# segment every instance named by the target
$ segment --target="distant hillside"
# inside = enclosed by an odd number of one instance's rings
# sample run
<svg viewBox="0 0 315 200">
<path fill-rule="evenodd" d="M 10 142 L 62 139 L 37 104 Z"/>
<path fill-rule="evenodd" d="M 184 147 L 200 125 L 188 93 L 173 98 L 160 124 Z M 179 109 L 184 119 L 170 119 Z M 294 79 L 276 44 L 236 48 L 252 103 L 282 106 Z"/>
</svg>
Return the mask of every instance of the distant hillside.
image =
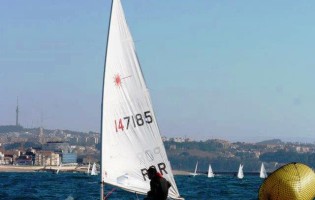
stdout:
<svg viewBox="0 0 315 200">
<path fill-rule="evenodd" d="M 40 131 L 40 127 L 32 128 L 24 128 L 23 126 L 9 125 L 0 125 L 0 134 L 9 133 L 20 132 L 18 133 L 26 132 L 35 133 L 39 133 Z M 55 129 L 43 129 L 43 134 L 46 135 L 54 133 L 59 133 L 63 134 L 63 132 L 74 135 L 79 135 L 96 134 L 96 135 L 100 133 L 89 131 L 91 132 L 84 132 L 67 130 Z"/>
<path fill-rule="evenodd" d="M 4 126 L 0 126 L 0 133 L 16 132 L 22 131 L 23 129 L 23 127 L 22 126 L 10 125 L 6 125 Z"/>
<path fill-rule="evenodd" d="M 283 142 L 279 139 L 273 139 L 271 140 L 266 140 L 261 142 L 255 143 L 258 145 L 280 145 L 285 143 Z"/>
</svg>

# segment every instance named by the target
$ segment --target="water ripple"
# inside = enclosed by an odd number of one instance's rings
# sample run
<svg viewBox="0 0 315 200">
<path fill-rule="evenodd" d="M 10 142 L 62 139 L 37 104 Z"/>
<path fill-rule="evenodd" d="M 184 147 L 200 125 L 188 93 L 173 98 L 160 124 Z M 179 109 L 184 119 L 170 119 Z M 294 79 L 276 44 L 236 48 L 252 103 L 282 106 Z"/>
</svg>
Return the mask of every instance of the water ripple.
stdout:
<svg viewBox="0 0 315 200">
<path fill-rule="evenodd" d="M 99 182 L 99 176 L 87 176 L 86 174 L 76 173 L 64 173 L 54 174 L 45 172 L 29 173 L 11 173 L 0 173 L 0 199 L 7 200 L 44 200 L 94 200 L 100 198 L 99 191 L 100 187 Z M 219 200 L 235 199 L 240 200 L 252 200 L 257 199 L 259 186 L 260 186 L 263 180 L 256 176 L 245 176 L 245 179 L 240 180 L 231 175 L 223 175 L 212 178 L 208 178 L 205 176 L 201 175 L 196 177 L 182 176 L 175 176 L 176 182 L 180 192 L 180 194 L 188 200 L 206 200 L 210 199 Z M 118 189 L 113 192 L 110 198 L 112 200 L 136 200 L 137 198 L 136 194 L 131 194 L 122 190 Z M 109 191 L 113 188 L 106 186 L 105 190 Z M 139 200 L 144 198 L 139 196 Z"/>
</svg>

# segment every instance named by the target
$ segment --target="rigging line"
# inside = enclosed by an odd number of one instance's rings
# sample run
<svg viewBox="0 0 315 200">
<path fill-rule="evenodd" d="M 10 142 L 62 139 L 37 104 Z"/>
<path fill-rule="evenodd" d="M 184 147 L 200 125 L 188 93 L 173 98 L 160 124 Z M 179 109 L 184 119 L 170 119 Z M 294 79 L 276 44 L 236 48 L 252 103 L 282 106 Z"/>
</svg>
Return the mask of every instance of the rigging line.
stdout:
<svg viewBox="0 0 315 200">
<path fill-rule="evenodd" d="M 104 110 L 103 112 L 104 90 L 105 79 L 106 65 L 107 60 L 108 44 L 110 31 L 112 18 L 113 8 L 114 0 L 112 0 L 111 3 L 110 13 L 108 27 L 107 38 L 105 56 L 104 63 L 103 76 L 102 91 L 101 108 L 101 112 L 100 129 L 100 133 L 101 149 L 100 153 L 101 161 L 100 174 L 101 179 L 100 198 L 102 200 L 104 199 L 104 187 L 105 185 L 103 179 L 104 179 L 103 174 L 104 174 L 103 169 L 104 171 L 103 166 L 102 161 L 103 163 L 103 158 L 102 158 L 104 153 L 102 152 L 103 148 L 103 141 L 102 143 L 103 137 L 103 120 Z"/>
<path fill-rule="evenodd" d="M 113 188 L 104 198 L 104 200 L 107 200 L 112 193 L 117 189 L 115 188 Z"/>
</svg>

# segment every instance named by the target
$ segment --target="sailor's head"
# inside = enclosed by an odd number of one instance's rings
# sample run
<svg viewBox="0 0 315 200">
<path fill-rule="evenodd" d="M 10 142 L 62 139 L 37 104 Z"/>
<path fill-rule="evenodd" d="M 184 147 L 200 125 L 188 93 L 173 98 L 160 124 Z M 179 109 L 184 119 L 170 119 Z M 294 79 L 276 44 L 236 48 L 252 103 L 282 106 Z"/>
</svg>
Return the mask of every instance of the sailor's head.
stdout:
<svg viewBox="0 0 315 200">
<path fill-rule="evenodd" d="M 151 179 L 156 175 L 157 171 L 155 167 L 154 166 L 150 166 L 152 167 L 149 167 L 148 171 L 148 175 L 149 179 Z"/>
</svg>

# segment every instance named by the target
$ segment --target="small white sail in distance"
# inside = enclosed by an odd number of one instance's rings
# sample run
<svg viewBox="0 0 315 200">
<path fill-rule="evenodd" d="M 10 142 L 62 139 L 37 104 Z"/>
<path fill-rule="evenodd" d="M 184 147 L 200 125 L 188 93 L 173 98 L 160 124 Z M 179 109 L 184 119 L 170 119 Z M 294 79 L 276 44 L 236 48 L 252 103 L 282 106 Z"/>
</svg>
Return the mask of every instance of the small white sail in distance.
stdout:
<svg viewBox="0 0 315 200">
<path fill-rule="evenodd" d="M 237 176 L 237 178 L 241 179 L 244 178 L 243 167 L 243 166 L 244 165 L 240 164 Z"/>
<path fill-rule="evenodd" d="M 61 161 L 56 172 L 56 174 L 58 174 L 61 168 L 62 164 Z"/>
<path fill-rule="evenodd" d="M 196 162 L 194 173 L 190 173 L 190 175 L 194 176 L 198 175 L 197 171 L 198 167 L 198 160 L 197 163 Z"/>
<path fill-rule="evenodd" d="M 92 167 L 91 174 L 92 175 L 97 175 L 96 163 L 94 162 Z"/>
<path fill-rule="evenodd" d="M 208 177 L 210 178 L 214 177 L 214 174 L 212 169 L 211 164 L 209 164 L 208 173 Z"/>
<path fill-rule="evenodd" d="M 113 185 L 134 193 L 145 194 L 150 190 L 150 181 L 147 175 L 147 170 L 150 166 L 154 166 L 172 185 L 169 190 L 169 197 L 173 199 L 182 199 L 179 194 L 160 134 L 152 106 L 150 96 L 144 80 L 138 59 L 135 50 L 133 40 L 126 21 L 120 0 L 113 0 L 112 5 L 106 52 L 104 80 L 102 100 L 101 142 L 101 182 Z"/>
<path fill-rule="evenodd" d="M 267 173 L 263 163 L 261 165 L 260 174 L 260 178 L 267 178 Z"/>
</svg>

